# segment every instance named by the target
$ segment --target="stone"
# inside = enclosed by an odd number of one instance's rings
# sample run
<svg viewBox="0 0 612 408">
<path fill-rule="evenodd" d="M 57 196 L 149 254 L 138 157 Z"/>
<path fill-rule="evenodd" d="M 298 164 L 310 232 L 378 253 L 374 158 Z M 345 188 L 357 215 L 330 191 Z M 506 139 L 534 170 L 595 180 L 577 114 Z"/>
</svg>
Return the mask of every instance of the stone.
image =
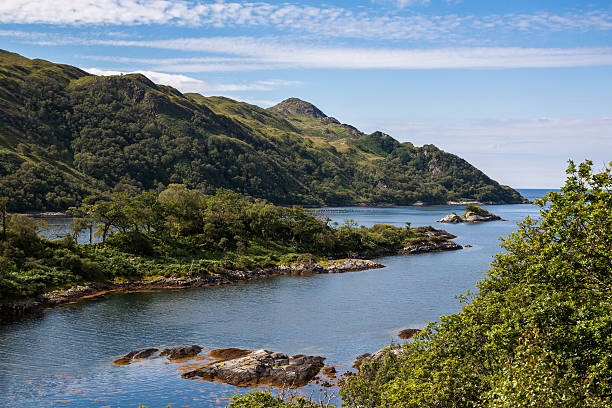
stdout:
<svg viewBox="0 0 612 408">
<path fill-rule="evenodd" d="M 222 349 L 214 349 L 209 352 L 209 356 L 217 360 L 221 361 L 226 360 L 233 359 L 245 356 L 253 352 L 253 350 L 234 348 L 226 348 Z"/>
<path fill-rule="evenodd" d="M 391 345 L 383 348 L 379 350 L 372 354 L 368 353 L 362 354 L 357 356 L 356 360 L 353 365 L 353 368 L 359 369 L 362 364 L 368 361 L 374 361 L 382 359 L 384 356 L 388 355 L 401 356 L 404 352 L 403 348 L 398 345 Z"/>
<path fill-rule="evenodd" d="M 448 232 L 448 231 L 441 229 L 434 228 L 423 233 L 427 236 L 439 236 L 444 238 L 451 239 L 457 238 L 457 236 Z"/>
<path fill-rule="evenodd" d="M 439 220 L 438 222 L 445 223 L 460 223 L 464 222 L 463 218 L 454 212 L 450 214 Z"/>
<path fill-rule="evenodd" d="M 198 378 L 208 381 L 218 381 L 228 384 L 241 387 L 249 387 L 264 384 L 286 388 L 296 388 L 307 384 L 314 379 L 324 365 L 324 358 L 319 356 L 304 356 L 287 358 L 284 354 L 271 352 L 260 348 L 243 356 L 214 362 L 183 374 L 183 378 Z"/>
<path fill-rule="evenodd" d="M 336 372 L 336 368 L 330 365 L 325 365 L 322 370 L 323 374 L 329 376 L 335 376 Z"/>
<path fill-rule="evenodd" d="M 465 214 L 463 218 L 464 218 L 465 222 L 471 223 L 484 222 L 502 220 L 502 218 L 494 214 L 490 213 L 486 215 L 480 215 L 475 213 L 469 212 Z"/>
<path fill-rule="evenodd" d="M 114 364 L 122 365 L 129 364 L 138 360 L 141 360 L 149 357 L 159 350 L 156 348 L 148 348 L 146 349 L 134 350 L 124 355 L 118 359 L 114 361 Z"/>
<path fill-rule="evenodd" d="M 413 243 L 399 251 L 401 255 L 402 254 L 408 255 L 413 254 L 425 253 L 443 251 L 458 250 L 464 248 L 458 244 L 453 241 L 448 240 L 438 241 L 424 240 L 422 241 Z"/>
<path fill-rule="evenodd" d="M 493 221 L 503 220 L 502 218 L 482 208 L 468 205 L 464 214 L 460 216 L 453 212 L 453 213 L 446 216 L 437 222 L 446 223 L 473 223 Z"/>
<path fill-rule="evenodd" d="M 419 329 L 409 328 L 408 329 L 404 329 L 398 332 L 397 336 L 402 339 L 408 339 L 413 337 L 422 330 Z"/>
<path fill-rule="evenodd" d="M 370 357 L 372 355 L 369 353 L 366 353 L 359 355 L 356 357 L 356 361 L 353 363 L 352 367 L 358 369 L 362 363 L 364 361 Z"/>
<path fill-rule="evenodd" d="M 170 360 L 176 360 L 189 358 L 194 357 L 201 352 L 203 348 L 197 345 L 190 345 L 186 346 L 179 346 L 177 347 L 164 349 L 160 354 L 160 356 L 166 356 Z"/>
</svg>

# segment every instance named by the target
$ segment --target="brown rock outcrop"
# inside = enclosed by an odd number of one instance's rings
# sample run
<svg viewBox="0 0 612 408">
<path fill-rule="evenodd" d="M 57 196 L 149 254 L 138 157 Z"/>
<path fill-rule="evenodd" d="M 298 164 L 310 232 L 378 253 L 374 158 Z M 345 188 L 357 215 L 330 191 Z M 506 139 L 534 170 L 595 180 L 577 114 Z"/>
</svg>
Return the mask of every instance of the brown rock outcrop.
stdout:
<svg viewBox="0 0 612 408">
<path fill-rule="evenodd" d="M 263 384 L 282 387 L 293 388 L 299 387 L 307 384 L 314 379 L 324 365 L 324 358 L 317 356 L 304 356 L 296 358 L 280 353 L 275 353 L 261 349 L 240 357 L 210 363 L 200 368 L 184 373 L 183 378 L 198 378 L 209 381 L 218 381 L 236 386 L 245 387 Z"/>
<path fill-rule="evenodd" d="M 164 349 L 160 354 L 160 356 L 166 356 L 170 360 L 176 360 L 194 357 L 201 352 L 203 348 L 197 345 L 189 345 L 187 346 L 179 346 L 177 347 Z"/>
<path fill-rule="evenodd" d="M 124 355 L 118 359 L 114 361 L 114 364 L 122 365 L 129 364 L 138 360 L 144 359 L 149 357 L 159 350 L 156 348 L 146 348 L 148 349 L 143 349 L 132 351 Z"/>
</svg>

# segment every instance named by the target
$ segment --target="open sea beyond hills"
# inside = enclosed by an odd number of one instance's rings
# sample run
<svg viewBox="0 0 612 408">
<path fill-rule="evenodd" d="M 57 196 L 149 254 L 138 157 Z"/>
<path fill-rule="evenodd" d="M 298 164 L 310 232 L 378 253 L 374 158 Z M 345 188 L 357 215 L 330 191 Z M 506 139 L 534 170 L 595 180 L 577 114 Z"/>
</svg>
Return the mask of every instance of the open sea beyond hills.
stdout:
<svg viewBox="0 0 612 408">
<path fill-rule="evenodd" d="M 401 225 L 408 221 L 413 226 L 430 225 L 445 229 L 458 236 L 456 243 L 472 246 L 459 251 L 408 256 L 394 256 L 378 259 L 386 268 L 352 273 L 289 277 L 282 276 L 226 286 L 169 291 L 112 294 L 55 308 L 0 327 L 0 407 L 134 407 L 143 404 L 153 407 L 213 407 L 227 405 L 235 393 L 252 391 L 225 385 L 181 378 L 183 363 L 170 363 L 162 358 L 147 360 L 126 366 L 116 366 L 111 363 L 122 354 L 139 348 L 197 344 L 207 349 L 233 347 L 254 349 L 263 348 L 290 354 L 321 355 L 341 373 L 349 370 L 357 355 L 378 350 L 393 341 L 400 342 L 396 335 L 403 328 L 419 328 L 443 315 L 457 312 L 461 306 L 455 295 L 475 290 L 476 282 L 482 279 L 493 256 L 500 251 L 498 240 L 516 230 L 516 223 L 525 217 L 538 215 L 538 207 L 527 204 L 483 206 L 508 221 L 473 224 L 436 224 L 437 220 L 453 211 L 464 212 L 461 206 L 397 207 L 381 208 L 359 207 L 325 208 L 320 212 L 341 223 L 347 217 L 366 227 L 378 223 Z M 530 201 L 543 195 L 550 190 L 517 190 Z M 322 391 L 319 386 L 313 385 L 298 390 L 317 399 Z M 66 220 L 48 220 L 57 226 Z M 332 387 L 327 393 L 338 391 Z"/>
</svg>

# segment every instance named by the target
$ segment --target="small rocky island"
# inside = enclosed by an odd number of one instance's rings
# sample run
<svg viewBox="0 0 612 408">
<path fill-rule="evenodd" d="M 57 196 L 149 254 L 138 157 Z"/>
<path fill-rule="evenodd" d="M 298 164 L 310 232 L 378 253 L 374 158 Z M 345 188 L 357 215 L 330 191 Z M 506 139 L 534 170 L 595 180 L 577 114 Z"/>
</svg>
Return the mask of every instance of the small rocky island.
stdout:
<svg viewBox="0 0 612 408">
<path fill-rule="evenodd" d="M 261 349 L 259 350 L 238 350 L 234 358 L 219 360 L 183 374 L 182 378 L 197 378 L 208 381 L 218 381 L 228 384 L 241 387 L 255 386 L 263 384 L 287 388 L 296 388 L 306 385 L 313 380 L 324 366 L 324 357 L 316 356 L 295 355 L 290 357 L 285 354 Z M 211 357 L 215 354 L 213 350 Z"/>
<path fill-rule="evenodd" d="M 189 365 L 190 369 L 182 374 L 182 378 L 193 378 L 208 381 L 216 381 L 240 387 L 250 387 L 264 384 L 274 386 L 286 388 L 297 388 L 308 384 L 316 377 L 324 366 L 325 357 L 317 356 L 295 355 L 290 357 L 285 354 L 262 349 L 258 350 L 253 350 L 234 348 L 213 349 L 205 356 L 209 361 L 196 368 Z M 114 365 L 125 365 L 150 358 L 166 357 L 169 361 L 180 362 L 185 362 L 198 356 L 204 348 L 197 345 L 190 345 L 165 349 L 161 352 L 156 348 L 150 348 L 131 351 L 114 361 Z M 332 372 L 332 367 L 327 367 L 327 373 Z"/>
<path fill-rule="evenodd" d="M 459 215 L 454 212 L 437 221 L 443 223 L 474 223 L 494 221 L 504 221 L 502 218 L 476 205 L 471 204 L 467 205 L 465 211 L 463 215 Z"/>
</svg>

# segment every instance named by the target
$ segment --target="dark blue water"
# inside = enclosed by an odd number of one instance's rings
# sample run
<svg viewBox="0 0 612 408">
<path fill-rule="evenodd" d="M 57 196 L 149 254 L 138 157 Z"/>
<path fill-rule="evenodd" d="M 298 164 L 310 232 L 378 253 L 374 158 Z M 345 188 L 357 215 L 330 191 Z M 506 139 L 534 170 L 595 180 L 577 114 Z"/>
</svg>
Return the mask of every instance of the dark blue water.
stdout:
<svg viewBox="0 0 612 408">
<path fill-rule="evenodd" d="M 421 327 L 442 315 L 459 311 L 460 305 L 455 296 L 475 287 L 475 283 L 482 278 L 493 255 L 499 251 L 498 238 L 516 230 L 516 222 L 528 215 L 537 216 L 537 208 L 531 205 L 503 205 L 485 207 L 509 221 L 467 225 L 438 225 L 457 235 L 456 242 L 473 247 L 454 252 L 408 256 L 396 256 L 379 259 L 387 268 L 353 273 L 299 277 L 280 277 L 222 287 L 151 293 L 117 294 L 56 308 L 18 322 L 0 327 L 0 407 L 135 407 L 141 403 L 156 407 L 210 407 L 226 405 L 235 393 L 245 391 L 230 386 L 180 378 L 180 365 L 156 359 L 127 366 L 112 366 L 112 361 L 125 352 L 142 347 L 199 344 L 209 349 L 224 347 L 263 348 L 293 354 L 321 354 L 341 372 L 348 370 L 358 354 L 375 351 L 393 341 L 398 330 L 410 327 Z M 338 222 L 350 217 L 364 226 L 377 223 L 429 225 L 452 211 L 462 212 L 462 207 L 437 206 L 431 207 L 357 208 L 337 208 L 322 211 Z M 306 391 L 314 391 L 316 399 L 320 390 L 313 386 Z"/>
</svg>

